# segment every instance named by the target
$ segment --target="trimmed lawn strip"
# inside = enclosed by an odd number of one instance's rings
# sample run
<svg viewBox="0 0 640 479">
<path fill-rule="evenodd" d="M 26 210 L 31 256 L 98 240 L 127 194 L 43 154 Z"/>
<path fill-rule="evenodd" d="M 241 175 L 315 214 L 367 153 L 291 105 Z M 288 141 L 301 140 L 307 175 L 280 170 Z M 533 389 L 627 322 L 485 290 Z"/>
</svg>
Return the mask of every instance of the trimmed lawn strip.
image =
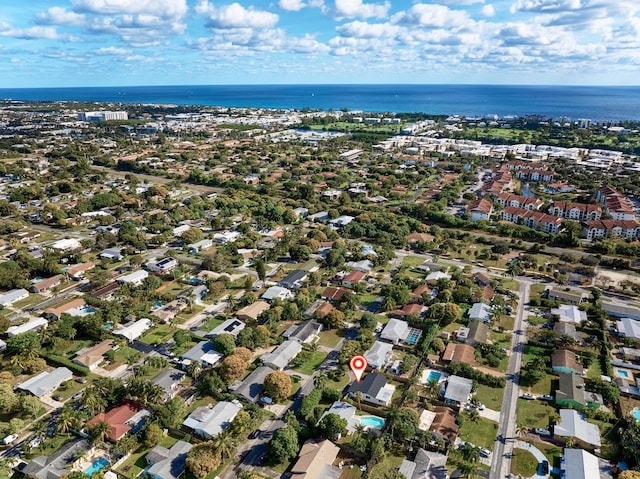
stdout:
<svg viewBox="0 0 640 479">
<path fill-rule="evenodd" d="M 294 370 L 303 374 L 311 375 L 317 370 L 320 365 L 324 360 L 326 358 L 327 354 L 321 351 L 316 351 L 311 354 L 308 360 L 298 367 L 294 368 Z"/>
<path fill-rule="evenodd" d="M 140 338 L 140 341 L 148 345 L 163 344 L 173 337 L 173 335 L 177 330 L 177 328 L 171 325 L 167 324 L 161 324 L 151 328 L 151 329 Z"/>
<path fill-rule="evenodd" d="M 477 422 L 473 422 L 464 417 L 462 426 L 459 429 L 459 437 L 466 442 L 470 442 L 476 446 L 492 449 L 496 438 L 498 424 L 488 419 L 483 418 L 479 418 Z"/>
<path fill-rule="evenodd" d="M 523 426 L 528 429 L 539 428 L 548 429 L 551 421 L 551 417 L 557 414 L 557 410 L 546 402 L 537 400 L 530 400 L 518 399 L 517 416 L 517 424 Z"/>
<path fill-rule="evenodd" d="M 500 411 L 502 404 L 503 397 L 504 393 L 504 389 L 500 388 L 493 388 L 485 385 L 479 384 L 477 390 L 475 397 L 488 408 L 493 410 Z"/>
<path fill-rule="evenodd" d="M 326 347 L 335 348 L 342 338 L 341 338 L 336 334 L 335 330 L 323 330 L 318 335 L 320 339 L 318 344 Z"/>
</svg>

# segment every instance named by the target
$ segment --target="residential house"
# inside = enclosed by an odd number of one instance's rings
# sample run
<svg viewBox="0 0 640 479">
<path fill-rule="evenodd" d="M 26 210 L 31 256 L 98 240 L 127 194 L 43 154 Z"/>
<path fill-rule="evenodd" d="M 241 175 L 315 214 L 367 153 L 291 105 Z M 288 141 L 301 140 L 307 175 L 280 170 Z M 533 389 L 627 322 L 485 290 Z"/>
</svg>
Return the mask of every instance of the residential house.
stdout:
<svg viewBox="0 0 640 479">
<path fill-rule="evenodd" d="M 299 270 L 294 270 L 286 276 L 278 283 L 280 287 L 292 289 L 297 289 L 301 288 L 308 275 L 307 271 Z"/>
<path fill-rule="evenodd" d="M 273 350 L 272 352 L 264 354 L 260 358 L 263 364 L 277 370 L 284 370 L 288 365 L 302 350 L 302 346 L 298 341 L 292 340 L 286 340 Z"/>
<path fill-rule="evenodd" d="M 88 439 L 76 439 L 64 444 L 49 456 L 39 456 L 28 462 L 21 472 L 24 476 L 30 479 L 57 479 L 65 477 L 69 474 L 69 467 L 78 461 L 78 457 L 87 453 L 92 447 Z"/>
<path fill-rule="evenodd" d="M 413 461 L 403 460 L 399 468 L 399 473 L 407 479 L 448 479 L 448 472 L 446 466 L 448 456 L 437 452 L 427 451 L 421 448 L 419 448 Z"/>
<path fill-rule="evenodd" d="M 236 313 L 236 317 L 242 320 L 256 322 L 262 313 L 270 308 L 270 304 L 264 301 L 259 300 L 241 309 Z"/>
<path fill-rule="evenodd" d="M 440 280 L 449 280 L 451 279 L 451 275 L 443 272 L 441 271 L 434 271 L 430 273 L 425 277 L 425 281 L 430 284 L 435 284 Z"/>
<path fill-rule="evenodd" d="M 72 379 L 74 374 L 66 367 L 59 367 L 50 372 L 45 371 L 17 385 L 16 389 L 29 392 L 36 397 L 41 397 L 54 391 L 63 383 Z"/>
<path fill-rule="evenodd" d="M 478 365 L 475 359 L 475 350 L 472 346 L 465 344 L 458 344 L 450 342 L 443 353 L 441 359 L 443 363 L 457 362 L 469 364 L 474 367 Z"/>
<path fill-rule="evenodd" d="M 143 281 L 149 276 L 147 271 L 142 270 L 138 270 L 128 274 L 120 276 L 116 278 L 116 282 L 123 284 L 130 284 L 134 286 L 138 286 L 142 285 Z"/>
<path fill-rule="evenodd" d="M 351 292 L 348 289 L 339 287 L 333 287 L 329 286 L 321 293 L 321 297 L 326 300 L 340 302 L 345 294 Z"/>
<path fill-rule="evenodd" d="M 335 309 L 333 305 L 327 301 L 317 300 L 310 307 L 305 310 L 304 315 L 307 317 L 313 317 L 320 320 L 326 317 L 329 313 Z"/>
<path fill-rule="evenodd" d="M 50 319 L 59 320 L 62 314 L 68 314 L 72 316 L 81 316 L 86 314 L 87 304 L 84 299 L 76 298 L 54 308 L 49 308 L 44 311 L 44 315 Z"/>
<path fill-rule="evenodd" d="M 362 280 L 366 277 L 366 273 L 359 271 L 350 271 L 342 280 L 342 285 L 346 287 L 353 287 Z"/>
<path fill-rule="evenodd" d="M 601 445 L 600 431 L 597 425 L 589 423 L 585 416 L 574 410 L 570 409 L 559 409 L 560 421 L 554 427 L 554 435 L 555 439 L 573 438 L 574 442 L 574 446 L 578 446 L 587 449 L 599 448 Z"/>
<path fill-rule="evenodd" d="M 468 311 L 468 315 L 471 320 L 476 320 L 485 323 L 490 323 L 492 312 L 491 308 L 488 304 L 482 303 L 474 303 Z"/>
<path fill-rule="evenodd" d="M 489 335 L 489 328 L 488 324 L 477 320 L 471 320 L 468 326 L 469 330 L 464 341 L 466 343 L 472 345 L 479 343 L 487 343 Z"/>
<path fill-rule="evenodd" d="M 617 304 L 602 302 L 602 309 L 607 312 L 610 316 L 620 318 L 629 318 L 635 320 L 640 320 L 640 308 L 632 306 L 628 306 Z"/>
<path fill-rule="evenodd" d="M 194 253 L 200 253 L 198 252 L 203 251 L 207 250 L 213 246 L 213 241 L 210 239 L 204 239 L 202 240 L 188 245 L 187 248 L 188 251 Z"/>
<path fill-rule="evenodd" d="M 518 224 L 522 224 L 538 231 L 554 234 L 558 234 L 564 218 L 554 216 L 538 211 L 507 206 L 500 212 L 502 221 L 512 222 Z"/>
<path fill-rule="evenodd" d="M 374 266 L 372 261 L 365 259 L 358 261 L 350 261 L 345 263 L 345 266 L 349 268 L 353 271 L 359 271 L 368 274 L 370 273 Z"/>
<path fill-rule="evenodd" d="M 87 263 L 82 263 L 70 266 L 64 272 L 68 277 L 74 280 L 80 280 L 84 279 L 84 276 L 86 272 L 94 268 L 95 264 L 92 262 L 85 262 Z"/>
<path fill-rule="evenodd" d="M 174 398 L 180 389 L 180 385 L 186 375 L 183 371 L 178 370 L 174 368 L 169 368 L 164 370 L 151 380 L 152 383 L 161 387 L 164 392 L 164 399 L 167 400 Z"/>
<path fill-rule="evenodd" d="M 10 338 L 17 335 L 32 331 L 38 331 L 48 326 L 48 321 L 41 317 L 36 317 L 38 318 L 33 318 L 23 324 L 9 327 L 6 331 L 7 336 Z"/>
<path fill-rule="evenodd" d="M 230 389 L 235 395 L 245 399 L 247 401 L 255 403 L 258 399 L 263 388 L 264 378 L 274 370 L 267 366 L 260 366 L 253 371 L 243 380 L 231 386 Z"/>
<path fill-rule="evenodd" d="M 187 454 L 193 446 L 188 442 L 179 440 L 169 449 L 157 444 L 146 456 L 147 466 L 146 471 L 146 475 L 152 479 L 179 479 L 185 471 Z"/>
<path fill-rule="evenodd" d="M 145 419 L 152 413 L 145 408 L 143 404 L 136 402 L 127 400 L 122 404 L 112 409 L 106 413 L 99 413 L 86 423 L 90 427 L 100 422 L 106 422 L 110 427 L 109 433 L 107 437 L 113 442 L 117 441 L 130 431 L 134 433 L 138 432 L 144 423 Z"/>
<path fill-rule="evenodd" d="M 577 361 L 575 353 L 569 350 L 563 349 L 554 352 L 551 356 L 551 360 L 552 370 L 556 372 L 573 373 L 571 374 L 583 375 L 584 369 L 581 364 Z"/>
<path fill-rule="evenodd" d="M 485 286 L 476 286 L 471 289 L 472 294 L 471 297 L 472 301 L 477 302 L 481 302 L 490 303 L 493 299 L 495 295 L 495 291 L 491 287 Z"/>
<path fill-rule="evenodd" d="M 455 412 L 450 408 L 446 406 L 437 406 L 434 408 L 435 416 L 429 428 L 429 430 L 434 437 L 443 439 L 450 444 L 454 444 L 457 438 L 458 426 L 456 422 L 457 416 Z"/>
<path fill-rule="evenodd" d="M 120 248 L 108 248 L 103 250 L 99 254 L 99 259 L 109 259 L 115 262 L 120 261 L 125 258 Z"/>
<path fill-rule="evenodd" d="M 18 289 L 14 289 L 5 293 L 0 295 L 0 306 L 5 307 L 12 306 L 14 303 L 22 300 L 28 298 L 29 292 L 25 289 L 22 288 Z"/>
<path fill-rule="evenodd" d="M 394 311 L 392 314 L 400 318 L 405 319 L 412 315 L 419 318 L 422 314 L 423 310 L 423 306 L 418 303 L 409 303 L 404 306 L 400 309 Z"/>
<path fill-rule="evenodd" d="M 470 202 L 468 205 L 466 211 L 470 214 L 472 222 L 483 220 L 489 220 L 490 217 L 493 211 L 493 204 L 489 201 L 485 199 L 478 199 Z"/>
<path fill-rule="evenodd" d="M 222 323 L 205 335 L 209 338 L 214 338 L 220 334 L 230 334 L 235 337 L 237 337 L 240 331 L 246 328 L 246 324 L 240 320 L 233 318 L 231 318 L 226 320 Z"/>
<path fill-rule="evenodd" d="M 318 339 L 318 335 L 323 328 L 322 324 L 314 320 L 308 320 L 291 326 L 281 335 L 286 339 L 296 341 L 303 344 L 308 344 L 313 342 Z"/>
<path fill-rule="evenodd" d="M 57 241 L 50 245 L 51 248 L 60 251 L 64 252 L 82 249 L 82 244 L 77 239 L 68 238 L 62 239 Z"/>
<path fill-rule="evenodd" d="M 153 322 L 147 318 L 142 318 L 138 320 L 130 322 L 115 329 L 112 332 L 113 335 L 120 336 L 124 338 L 129 342 L 133 341 L 137 339 L 143 335 L 143 333 L 153 326 Z"/>
<path fill-rule="evenodd" d="M 114 282 L 108 284 L 105 286 L 92 291 L 90 294 L 94 297 L 98 299 L 108 301 L 113 299 L 117 291 L 120 287 L 119 283 Z"/>
<path fill-rule="evenodd" d="M 640 339 L 640 321 L 634 320 L 630 318 L 622 318 L 616 322 L 617 331 L 620 336 L 627 338 Z"/>
<path fill-rule="evenodd" d="M 468 401 L 473 387 L 472 380 L 454 375 L 448 377 L 444 398 L 447 403 L 452 403 L 459 406 L 467 402 Z"/>
<path fill-rule="evenodd" d="M 276 299 L 279 299 L 283 301 L 288 299 L 292 299 L 294 296 L 290 290 L 283 287 L 277 286 L 272 286 L 265 291 L 262 295 L 262 299 L 268 301 L 272 301 Z"/>
<path fill-rule="evenodd" d="M 560 301 L 564 303 L 575 304 L 579 304 L 586 299 L 587 295 L 585 293 L 573 292 L 554 290 L 547 290 L 547 295 L 548 299 L 552 300 L 556 300 Z"/>
<path fill-rule="evenodd" d="M 332 465 L 336 459 L 339 452 L 340 448 L 327 439 L 322 440 L 318 439 L 309 439 L 303 445 L 298 456 L 298 459 L 291 469 L 290 476 L 291 479 L 339 479 L 342 470 Z"/>
<path fill-rule="evenodd" d="M 581 333 L 577 332 L 576 328 L 573 324 L 565 322 L 558 322 L 554 324 L 553 330 L 558 334 L 558 337 L 567 336 L 577 342 L 581 340 Z"/>
<path fill-rule="evenodd" d="M 555 316 L 556 316 L 558 321 L 563 323 L 580 324 L 587 320 L 587 316 L 586 311 L 580 310 L 578 306 L 572 305 L 567 305 L 563 304 L 556 308 L 551 308 L 550 313 Z"/>
<path fill-rule="evenodd" d="M 581 222 L 586 221 L 600 220 L 602 215 L 602 209 L 600 205 L 592 204 L 587 204 L 568 202 L 553 202 L 548 211 L 550 215 Z"/>
<path fill-rule="evenodd" d="M 561 477 L 569 479 L 601 479 L 600 468 L 600 462 L 598 457 L 582 449 L 575 448 L 565 448 L 563 457 L 560 463 Z"/>
<path fill-rule="evenodd" d="M 410 248 L 415 248 L 420 243 L 428 243 L 434 241 L 434 236 L 429 234 L 421 233 L 412 233 L 408 235 L 407 234 L 406 239 L 407 243 Z"/>
<path fill-rule="evenodd" d="M 346 429 L 348 434 L 355 432 L 360 424 L 359 418 L 356 414 L 358 409 L 354 406 L 345 402 L 339 401 L 335 401 L 329 409 L 325 411 L 321 417 L 319 422 L 326 416 L 329 414 L 336 414 L 346 421 L 347 421 Z"/>
<path fill-rule="evenodd" d="M 390 342 L 397 345 L 405 341 L 408 337 L 410 332 L 410 328 L 408 323 L 399 319 L 391 318 L 384 328 L 380 334 L 380 339 Z"/>
<path fill-rule="evenodd" d="M 389 384 L 385 375 L 378 373 L 368 373 L 358 382 L 353 382 L 348 388 L 348 393 L 352 398 L 356 398 L 359 392 L 363 401 L 376 405 L 383 406 L 388 406 L 391 402 L 392 397 L 395 390 L 395 386 Z"/>
<path fill-rule="evenodd" d="M 62 283 L 64 279 L 64 275 L 55 275 L 55 276 L 45 279 L 36 282 L 32 284 L 31 289 L 32 293 L 44 293 L 48 292 L 53 288 L 54 288 Z"/>
<path fill-rule="evenodd" d="M 168 323 L 176 317 L 181 311 L 187 307 L 186 303 L 180 300 L 176 299 L 154 310 L 149 314 L 160 319 L 163 323 Z"/>
<path fill-rule="evenodd" d="M 473 278 L 478 285 L 490 287 L 493 283 L 494 281 L 490 276 L 485 273 L 481 272 L 477 272 L 473 274 Z"/>
<path fill-rule="evenodd" d="M 584 381 L 582 377 L 575 374 L 567 373 L 560 373 L 559 378 L 559 387 L 555 392 L 555 401 L 557 405 L 564 408 L 583 409 L 586 405 L 584 394 Z"/>
<path fill-rule="evenodd" d="M 95 370 L 104 359 L 104 354 L 113 349 L 115 344 L 114 341 L 107 339 L 88 349 L 79 351 L 73 361 L 75 363 L 81 366 L 87 367 L 90 370 Z"/>
<path fill-rule="evenodd" d="M 202 299 L 209 293 L 208 287 L 204 284 L 192 286 L 182 291 L 176 298 L 176 299 L 184 302 L 188 304 L 197 304 L 201 303 Z"/>
<path fill-rule="evenodd" d="M 367 361 L 368 365 L 373 369 L 384 370 L 391 359 L 393 347 L 393 345 L 379 341 L 375 341 L 371 348 L 363 354 Z"/>
<path fill-rule="evenodd" d="M 206 439 L 211 439 L 219 434 L 225 429 L 230 426 L 234 418 L 244 408 L 236 399 L 232 402 L 222 401 L 213 406 L 203 406 L 196 409 L 191 413 L 183 423 L 184 426 L 194 431 L 195 434 Z"/>
<path fill-rule="evenodd" d="M 222 353 L 215 351 L 213 343 L 209 341 L 201 341 L 184 353 L 182 354 L 180 358 L 184 365 L 188 365 L 192 362 L 198 362 L 204 367 L 212 367 L 222 360 L 224 356 Z"/>
<path fill-rule="evenodd" d="M 179 264 L 177 260 L 171 257 L 167 257 L 159 260 L 154 260 L 147 263 L 143 266 L 146 270 L 160 275 L 169 273 L 179 266 Z"/>
</svg>

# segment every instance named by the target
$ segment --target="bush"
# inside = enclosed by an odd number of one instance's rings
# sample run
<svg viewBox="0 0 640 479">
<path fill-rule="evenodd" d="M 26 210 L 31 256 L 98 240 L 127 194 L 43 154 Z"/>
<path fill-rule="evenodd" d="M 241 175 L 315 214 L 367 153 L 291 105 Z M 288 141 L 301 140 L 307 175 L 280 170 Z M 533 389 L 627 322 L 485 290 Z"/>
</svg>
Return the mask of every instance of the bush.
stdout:
<svg viewBox="0 0 640 479">
<path fill-rule="evenodd" d="M 67 358 L 63 356 L 53 353 L 43 352 L 42 355 L 48 362 L 56 366 L 61 366 L 65 367 L 69 369 L 75 374 L 79 376 L 86 376 L 90 372 L 88 368 L 79 365 L 73 362 Z"/>
</svg>

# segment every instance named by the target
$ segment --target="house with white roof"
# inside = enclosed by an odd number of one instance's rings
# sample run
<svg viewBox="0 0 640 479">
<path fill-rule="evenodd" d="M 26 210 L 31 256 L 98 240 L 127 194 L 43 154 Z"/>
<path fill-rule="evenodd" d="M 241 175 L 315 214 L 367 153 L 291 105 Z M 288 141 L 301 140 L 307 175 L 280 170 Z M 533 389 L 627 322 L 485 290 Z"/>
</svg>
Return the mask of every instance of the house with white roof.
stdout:
<svg viewBox="0 0 640 479">
<path fill-rule="evenodd" d="M 554 437 L 559 439 L 568 438 L 574 438 L 575 444 L 588 449 L 599 448 L 601 445 L 600 432 L 597 425 L 589 423 L 584 415 L 575 410 L 569 409 L 559 409 L 560 419 L 559 423 L 554 426 Z"/>
<path fill-rule="evenodd" d="M 630 318 L 623 318 L 615 322 L 619 335 L 628 338 L 640 339 L 640 321 L 637 321 Z"/>
<path fill-rule="evenodd" d="M 477 320 L 484 323 L 489 323 L 491 319 L 492 311 L 490 306 L 484 303 L 476 303 L 469 309 L 468 313 L 470 320 Z"/>
<path fill-rule="evenodd" d="M 235 400 L 232 402 L 222 401 L 213 406 L 203 406 L 198 408 L 191 413 L 183 423 L 183 425 L 192 430 L 197 435 L 207 439 L 211 439 L 219 434 L 225 429 L 230 426 L 233 420 L 236 416 L 243 408 L 242 404 Z"/>
<path fill-rule="evenodd" d="M 447 384 L 444 397 L 446 402 L 451 403 L 462 404 L 468 401 L 473 387 L 471 378 L 469 379 L 457 376 L 450 376 L 447 380 Z"/>
<path fill-rule="evenodd" d="M 27 322 L 23 324 L 9 327 L 6 332 L 9 338 L 17 335 L 32 331 L 36 331 L 48 326 L 48 321 L 41 317 L 31 319 Z"/>
<path fill-rule="evenodd" d="M 270 353 L 263 354 L 260 358 L 263 364 L 277 370 L 284 370 L 288 365 L 302 350 L 302 346 L 298 341 L 292 340 L 286 340 Z"/>
<path fill-rule="evenodd" d="M 346 430 L 350 433 L 355 432 L 360 422 L 356 414 L 357 410 L 355 406 L 341 401 L 335 401 L 332 405 L 327 411 L 325 411 L 321 417 L 319 423 L 326 416 L 329 414 L 336 414 L 347 422 Z"/>
<path fill-rule="evenodd" d="M 146 331 L 153 326 L 153 322 L 147 318 L 142 318 L 136 321 L 128 323 L 119 327 L 112 331 L 112 334 L 123 337 L 130 342 L 135 340 L 139 338 Z"/>
<path fill-rule="evenodd" d="M 408 337 L 410 332 L 410 328 L 408 322 L 397 319 L 393 318 L 389 320 L 380 334 L 380 339 L 390 342 L 394 344 L 398 344 L 405 341 Z"/>
<path fill-rule="evenodd" d="M 41 397 L 55 390 L 63 383 L 72 379 L 74 374 L 66 367 L 60 367 L 50 372 L 45 371 L 16 386 L 16 389 L 29 392 L 37 397 Z"/>
<path fill-rule="evenodd" d="M 265 291 L 262 295 L 262 299 L 269 301 L 276 299 L 284 300 L 293 298 L 294 296 L 292 292 L 286 288 L 278 286 L 272 286 Z"/>
<path fill-rule="evenodd" d="M 557 308 L 553 308 L 549 311 L 552 315 L 556 315 L 558 317 L 558 321 L 566 323 L 575 323 L 580 324 L 587 320 L 587 316 L 586 311 L 580 310 L 578 306 L 572 305 L 562 304 Z"/>
<path fill-rule="evenodd" d="M 573 479 L 601 479 L 599 458 L 582 449 L 565 448 L 563 456 L 560 466 L 562 473 L 562 477 Z"/>
<path fill-rule="evenodd" d="M 138 270 L 122 276 L 116 278 L 116 282 L 120 284 L 131 284 L 135 286 L 140 286 L 143 282 L 149 275 L 147 271 L 142 270 Z"/>
<path fill-rule="evenodd" d="M 382 370 L 384 369 L 391 359 L 393 347 L 393 345 L 379 341 L 375 341 L 371 348 L 363 354 L 367 361 L 368 365 L 372 368 Z"/>
<path fill-rule="evenodd" d="M 51 248 L 61 251 L 71 251 L 77 249 L 82 249 L 82 244 L 76 239 L 64 239 L 57 241 L 51 245 Z"/>
<path fill-rule="evenodd" d="M 16 302 L 20 301 L 20 300 L 28 298 L 29 293 L 26 289 L 20 288 L 18 289 L 14 289 L 0 295 L 0 306 L 6 307 L 12 305 Z"/>
<path fill-rule="evenodd" d="M 206 367 L 210 367 L 214 366 L 223 359 L 224 355 L 216 351 L 215 350 L 213 344 L 209 341 L 201 341 L 189 350 L 182 354 L 181 359 L 185 365 L 194 362 L 198 362 Z"/>
</svg>

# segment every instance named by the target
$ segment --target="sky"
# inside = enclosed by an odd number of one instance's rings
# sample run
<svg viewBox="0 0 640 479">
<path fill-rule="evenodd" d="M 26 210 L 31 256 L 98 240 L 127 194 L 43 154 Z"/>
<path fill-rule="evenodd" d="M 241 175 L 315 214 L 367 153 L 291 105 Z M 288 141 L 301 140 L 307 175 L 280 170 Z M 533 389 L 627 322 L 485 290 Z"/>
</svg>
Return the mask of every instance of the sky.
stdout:
<svg viewBox="0 0 640 479">
<path fill-rule="evenodd" d="M 411 83 L 618 85 L 640 85 L 640 1 L 634 0 L 283 0 L 0 0 L 0 87 L 124 86 L 132 85 L 303 84 Z"/>
</svg>

